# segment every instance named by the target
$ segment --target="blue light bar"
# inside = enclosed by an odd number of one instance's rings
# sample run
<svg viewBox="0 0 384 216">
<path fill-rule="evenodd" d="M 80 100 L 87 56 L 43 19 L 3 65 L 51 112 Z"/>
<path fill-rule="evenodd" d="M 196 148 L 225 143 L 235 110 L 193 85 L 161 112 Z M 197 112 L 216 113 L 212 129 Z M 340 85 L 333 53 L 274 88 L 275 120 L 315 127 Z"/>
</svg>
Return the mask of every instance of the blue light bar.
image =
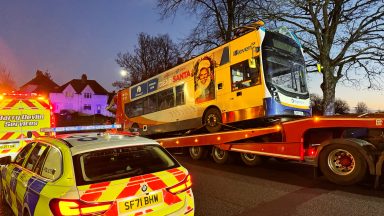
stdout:
<svg viewBox="0 0 384 216">
<path fill-rule="evenodd" d="M 113 129 L 117 129 L 121 128 L 121 124 L 113 124 L 111 125 L 98 125 L 80 126 L 71 126 L 65 127 L 47 128 L 41 128 L 40 132 L 67 132 L 80 131 L 99 130 Z"/>
</svg>

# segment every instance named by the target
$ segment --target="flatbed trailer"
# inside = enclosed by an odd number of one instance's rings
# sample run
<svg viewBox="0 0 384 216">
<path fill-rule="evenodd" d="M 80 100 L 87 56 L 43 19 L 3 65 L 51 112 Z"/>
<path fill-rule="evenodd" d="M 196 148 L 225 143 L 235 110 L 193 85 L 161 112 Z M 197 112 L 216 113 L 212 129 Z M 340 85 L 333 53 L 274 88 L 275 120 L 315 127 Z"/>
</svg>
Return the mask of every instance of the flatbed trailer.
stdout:
<svg viewBox="0 0 384 216">
<path fill-rule="evenodd" d="M 222 132 L 163 138 L 156 140 L 165 148 L 185 147 L 189 149 L 190 156 L 194 159 L 201 159 L 210 153 L 215 162 L 223 164 L 229 160 L 233 152 L 239 152 L 243 162 L 248 165 L 258 165 L 264 158 L 269 157 L 291 160 L 311 165 L 318 170 L 330 181 L 341 185 L 350 185 L 359 182 L 368 174 L 375 176 L 375 187 L 379 187 L 384 157 L 384 115 L 367 115 L 362 117 L 314 117 L 278 123 L 274 125 L 266 127 L 227 131 Z"/>
</svg>

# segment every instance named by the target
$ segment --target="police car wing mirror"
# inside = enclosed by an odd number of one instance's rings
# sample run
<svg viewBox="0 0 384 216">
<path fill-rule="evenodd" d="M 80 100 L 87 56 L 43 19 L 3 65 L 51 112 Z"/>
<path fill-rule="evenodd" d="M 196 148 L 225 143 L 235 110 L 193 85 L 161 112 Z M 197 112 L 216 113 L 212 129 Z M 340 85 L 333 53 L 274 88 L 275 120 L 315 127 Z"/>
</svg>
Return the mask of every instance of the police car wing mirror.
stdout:
<svg viewBox="0 0 384 216">
<path fill-rule="evenodd" d="M 5 157 L 1 157 L 0 160 L 0 165 L 7 165 L 11 163 L 12 161 L 12 160 L 11 156 L 7 156 Z"/>
<path fill-rule="evenodd" d="M 256 68 L 256 62 L 255 58 L 252 58 L 248 59 L 249 68 Z"/>
</svg>

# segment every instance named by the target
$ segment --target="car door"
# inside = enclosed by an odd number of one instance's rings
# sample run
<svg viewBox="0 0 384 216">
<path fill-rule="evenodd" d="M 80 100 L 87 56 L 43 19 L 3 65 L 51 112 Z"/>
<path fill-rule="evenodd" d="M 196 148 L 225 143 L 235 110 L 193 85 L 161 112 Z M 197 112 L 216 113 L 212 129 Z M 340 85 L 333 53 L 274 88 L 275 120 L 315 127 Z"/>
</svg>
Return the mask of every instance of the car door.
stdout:
<svg viewBox="0 0 384 216">
<path fill-rule="evenodd" d="M 26 160 L 27 157 L 32 148 L 35 146 L 35 143 L 31 143 L 27 145 L 26 145 L 15 158 L 15 160 L 10 164 L 2 169 L 3 186 L 2 188 L 4 191 L 4 195 L 6 200 L 9 204 L 14 212 L 15 213 L 19 212 L 18 211 L 18 206 L 17 204 L 21 201 L 16 199 L 16 193 L 17 179 L 22 171 L 22 166 Z"/>
<path fill-rule="evenodd" d="M 36 143 L 26 159 L 23 165 L 22 172 L 17 176 L 16 193 L 16 197 L 18 208 L 19 216 L 23 211 L 22 206 L 27 206 L 29 211 L 29 215 L 33 215 L 34 209 L 36 205 L 39 198 L 39 194 L 42 188 L 40 183 L 36 181 L 35 173 L 35 169 L 40 165 L 40 167 L 46 155 L 49 148 L 48 145 L 41 143 Z"/>
</svg>

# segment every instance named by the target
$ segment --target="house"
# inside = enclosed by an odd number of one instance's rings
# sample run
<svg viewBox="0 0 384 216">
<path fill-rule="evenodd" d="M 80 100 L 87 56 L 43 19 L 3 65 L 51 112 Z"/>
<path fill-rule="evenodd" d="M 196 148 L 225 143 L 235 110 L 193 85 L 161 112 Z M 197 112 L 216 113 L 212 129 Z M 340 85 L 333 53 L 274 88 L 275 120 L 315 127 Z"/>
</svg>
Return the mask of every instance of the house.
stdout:
<svg viewBox="0 0 384 216">
<path fill-rule="evenodd" d="M 59 87 L 56 91 L 49 94 L 49 97 L 54 108 L 54 113 L 59 113 L 63 110 L 74 112 L 77 112 L 81 115 L 89 115 L 100 114 L 106 116 L 110 116 L 114 115 L 105 109 L 108 105 L 109 92 L 102 87 L 97 81 L 93 80 L 88 80 L 86 75 L 84 73 L 80 79 L 74 79 L 70 81 Z"/>
<path fill-rule="evenodd" d="M 48 97 L 50 92 L 52 92 L 59 88 L 59 85 L 54 82 L 50 77 L 49 73 L 45 73 L 37 69 L 35 78 L 26 83 L 19 88 L 20 92 L 27 93 L 35 93 Z"/>
</svg>

